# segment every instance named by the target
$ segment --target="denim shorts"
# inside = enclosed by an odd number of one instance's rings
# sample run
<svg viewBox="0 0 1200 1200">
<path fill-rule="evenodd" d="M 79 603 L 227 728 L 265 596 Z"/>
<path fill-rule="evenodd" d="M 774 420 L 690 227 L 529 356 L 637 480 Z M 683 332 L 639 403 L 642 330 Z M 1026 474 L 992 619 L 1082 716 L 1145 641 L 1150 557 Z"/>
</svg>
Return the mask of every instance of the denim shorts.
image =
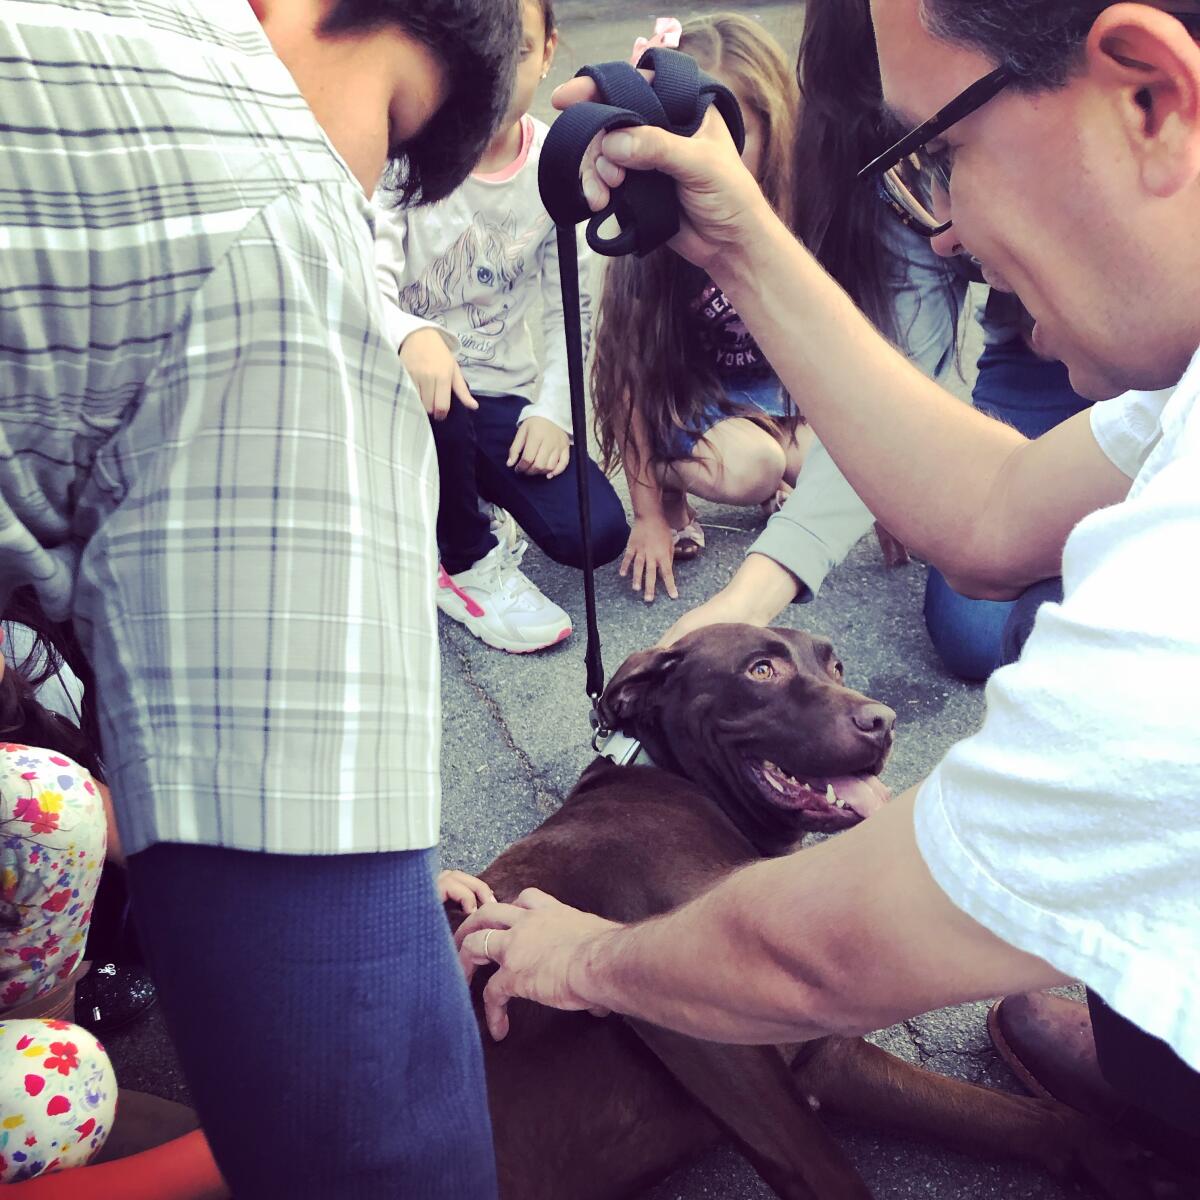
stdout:
<svg viewBox="0 0 1200 1200">
<path fill-rule="evenodd" d="M 741 388 L 725 387 L 726 403 L 745 410 L 755 410 L 771 418 L 784 419 L 796 416 L 796 409 L 777 379 L 771 378 Z M 685 459 L 691 457 L 700 438 L 715 425 L 732 416 L 714 401 L 701 411 L 696 422 L 699 433 L 676 429 L 670 439 L 664 457 L 669 460 Z"/>
</svg>

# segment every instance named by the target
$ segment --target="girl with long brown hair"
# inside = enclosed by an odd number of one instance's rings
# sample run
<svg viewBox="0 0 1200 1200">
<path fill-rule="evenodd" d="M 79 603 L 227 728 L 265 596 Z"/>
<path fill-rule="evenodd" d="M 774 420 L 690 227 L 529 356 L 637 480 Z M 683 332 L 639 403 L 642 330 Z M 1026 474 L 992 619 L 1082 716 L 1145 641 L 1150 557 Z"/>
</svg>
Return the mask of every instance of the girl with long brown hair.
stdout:
<svg viewBox="0 0 1200 1200">
<path fill-rule="evenodd" d="M 658 577 L 675 598 L 672 559 L 692 557 L 703 548 L 703 533 L 688 502 L 688 494 L 733 505 L 768 502 L 799 473 L 808 440 L 802 417 L 726 298 L 706 276 L 665 247 L 641 259 L 617 259 L 607 266 L 598 316 L 592 386 L 596 422 L 605 468 L 625 467 L 635 517 L 620 574 L 632 573 L 633 587 L 652 601 Z M 719 13 L 686 22 L 677 45 L 735 93 L 748 128 L 744 157 L 774 208 L 789 213 L 792 203 L 792 145 L 798 96 L 795 80 L 778 44 L 757 22 L 736 13 Z"/>
</svg>

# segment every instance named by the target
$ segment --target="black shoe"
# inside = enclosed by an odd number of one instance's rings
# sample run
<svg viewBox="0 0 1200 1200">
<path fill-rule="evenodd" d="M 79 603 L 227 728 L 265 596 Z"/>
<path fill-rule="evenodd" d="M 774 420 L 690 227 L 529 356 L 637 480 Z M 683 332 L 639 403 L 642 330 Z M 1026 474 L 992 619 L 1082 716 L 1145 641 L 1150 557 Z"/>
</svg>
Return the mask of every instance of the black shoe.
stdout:
<svg viewBox="0 0 1200 1200">
<path fill-rule="evenodd" d="M 92 969 L 76 986 L 75 1017 L 77 1023 L 94 1034 L 103 1035 L 126 1026 L 140 1017 L 153 1006 L 157 998 L 155 987 L 149 973 L 141 965 L 95 964 Z"/>
</svg>

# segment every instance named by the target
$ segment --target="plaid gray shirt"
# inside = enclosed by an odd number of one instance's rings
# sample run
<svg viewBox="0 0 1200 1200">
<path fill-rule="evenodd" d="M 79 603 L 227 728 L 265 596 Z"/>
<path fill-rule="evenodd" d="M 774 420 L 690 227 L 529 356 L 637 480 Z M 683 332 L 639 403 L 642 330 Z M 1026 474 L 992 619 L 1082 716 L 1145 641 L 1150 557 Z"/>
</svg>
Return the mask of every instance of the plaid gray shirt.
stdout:
<svg viewBox="0 0 1200 1200">
<path fill-rule="evenodd" d="M 374 269 L 369 205 L 259 29 L 246 0 L 5 0 L 0 7 L 0 600 L 19 584 L 34 582 L 49 612 L 75 620 L 96 671 L 107 764 L 128 852 L 163 840 L 292 853 L 354 852 L 429 847 L 438 837 L 440 699 L 433 581 L 436 464 L 427 420 L 387 341 Z"/>
</svg>

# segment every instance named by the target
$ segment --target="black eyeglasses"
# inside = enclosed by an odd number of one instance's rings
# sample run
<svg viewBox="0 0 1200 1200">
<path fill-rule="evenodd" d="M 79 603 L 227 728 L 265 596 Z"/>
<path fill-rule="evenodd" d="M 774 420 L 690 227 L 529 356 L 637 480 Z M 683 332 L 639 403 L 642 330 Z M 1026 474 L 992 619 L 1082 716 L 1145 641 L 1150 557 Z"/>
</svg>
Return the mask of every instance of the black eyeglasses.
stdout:
<svg viewBox="0 0 1200 1200">
<path fill-rule="evenodd" d="M 880 195 L 901 221 L 923 237 L 932 238 L 949 229 L 952 222 L 938 220 L 937 207 L 946 203 L 950 187 L 951 165 L 947 151 L 929 147 L 930 143 L 951 127 L 987 103 L 1017 77 L 1008 65 L 1002 65 L 971 85 L 937 112 L 865 166 L 858 174 L 859 180 L 878 175 Z"/>
<path fill-rule="evenodd" d="M 950 156 L 946 150 L 928 146 L 948 129 L 980 108 L 1018 78 L 1018 73 L 1007 65 L 1001 65 L 968 87 L 936 113 L 862 168 L 857 179 L 878 177 L 880 197 L 900 220 L 915 232 L 927 238 L 936 237 L 950 228 L 953 221 L 938 219 L 938 208 L 945 210 L 949 199 L 951 172 Z M 1193 36 L 1200 35 L 1200 12 L 1170 12 Z M 1088 30 L 1095 19 L 1094 15 L 1088 22 Z"/>
</svg>

